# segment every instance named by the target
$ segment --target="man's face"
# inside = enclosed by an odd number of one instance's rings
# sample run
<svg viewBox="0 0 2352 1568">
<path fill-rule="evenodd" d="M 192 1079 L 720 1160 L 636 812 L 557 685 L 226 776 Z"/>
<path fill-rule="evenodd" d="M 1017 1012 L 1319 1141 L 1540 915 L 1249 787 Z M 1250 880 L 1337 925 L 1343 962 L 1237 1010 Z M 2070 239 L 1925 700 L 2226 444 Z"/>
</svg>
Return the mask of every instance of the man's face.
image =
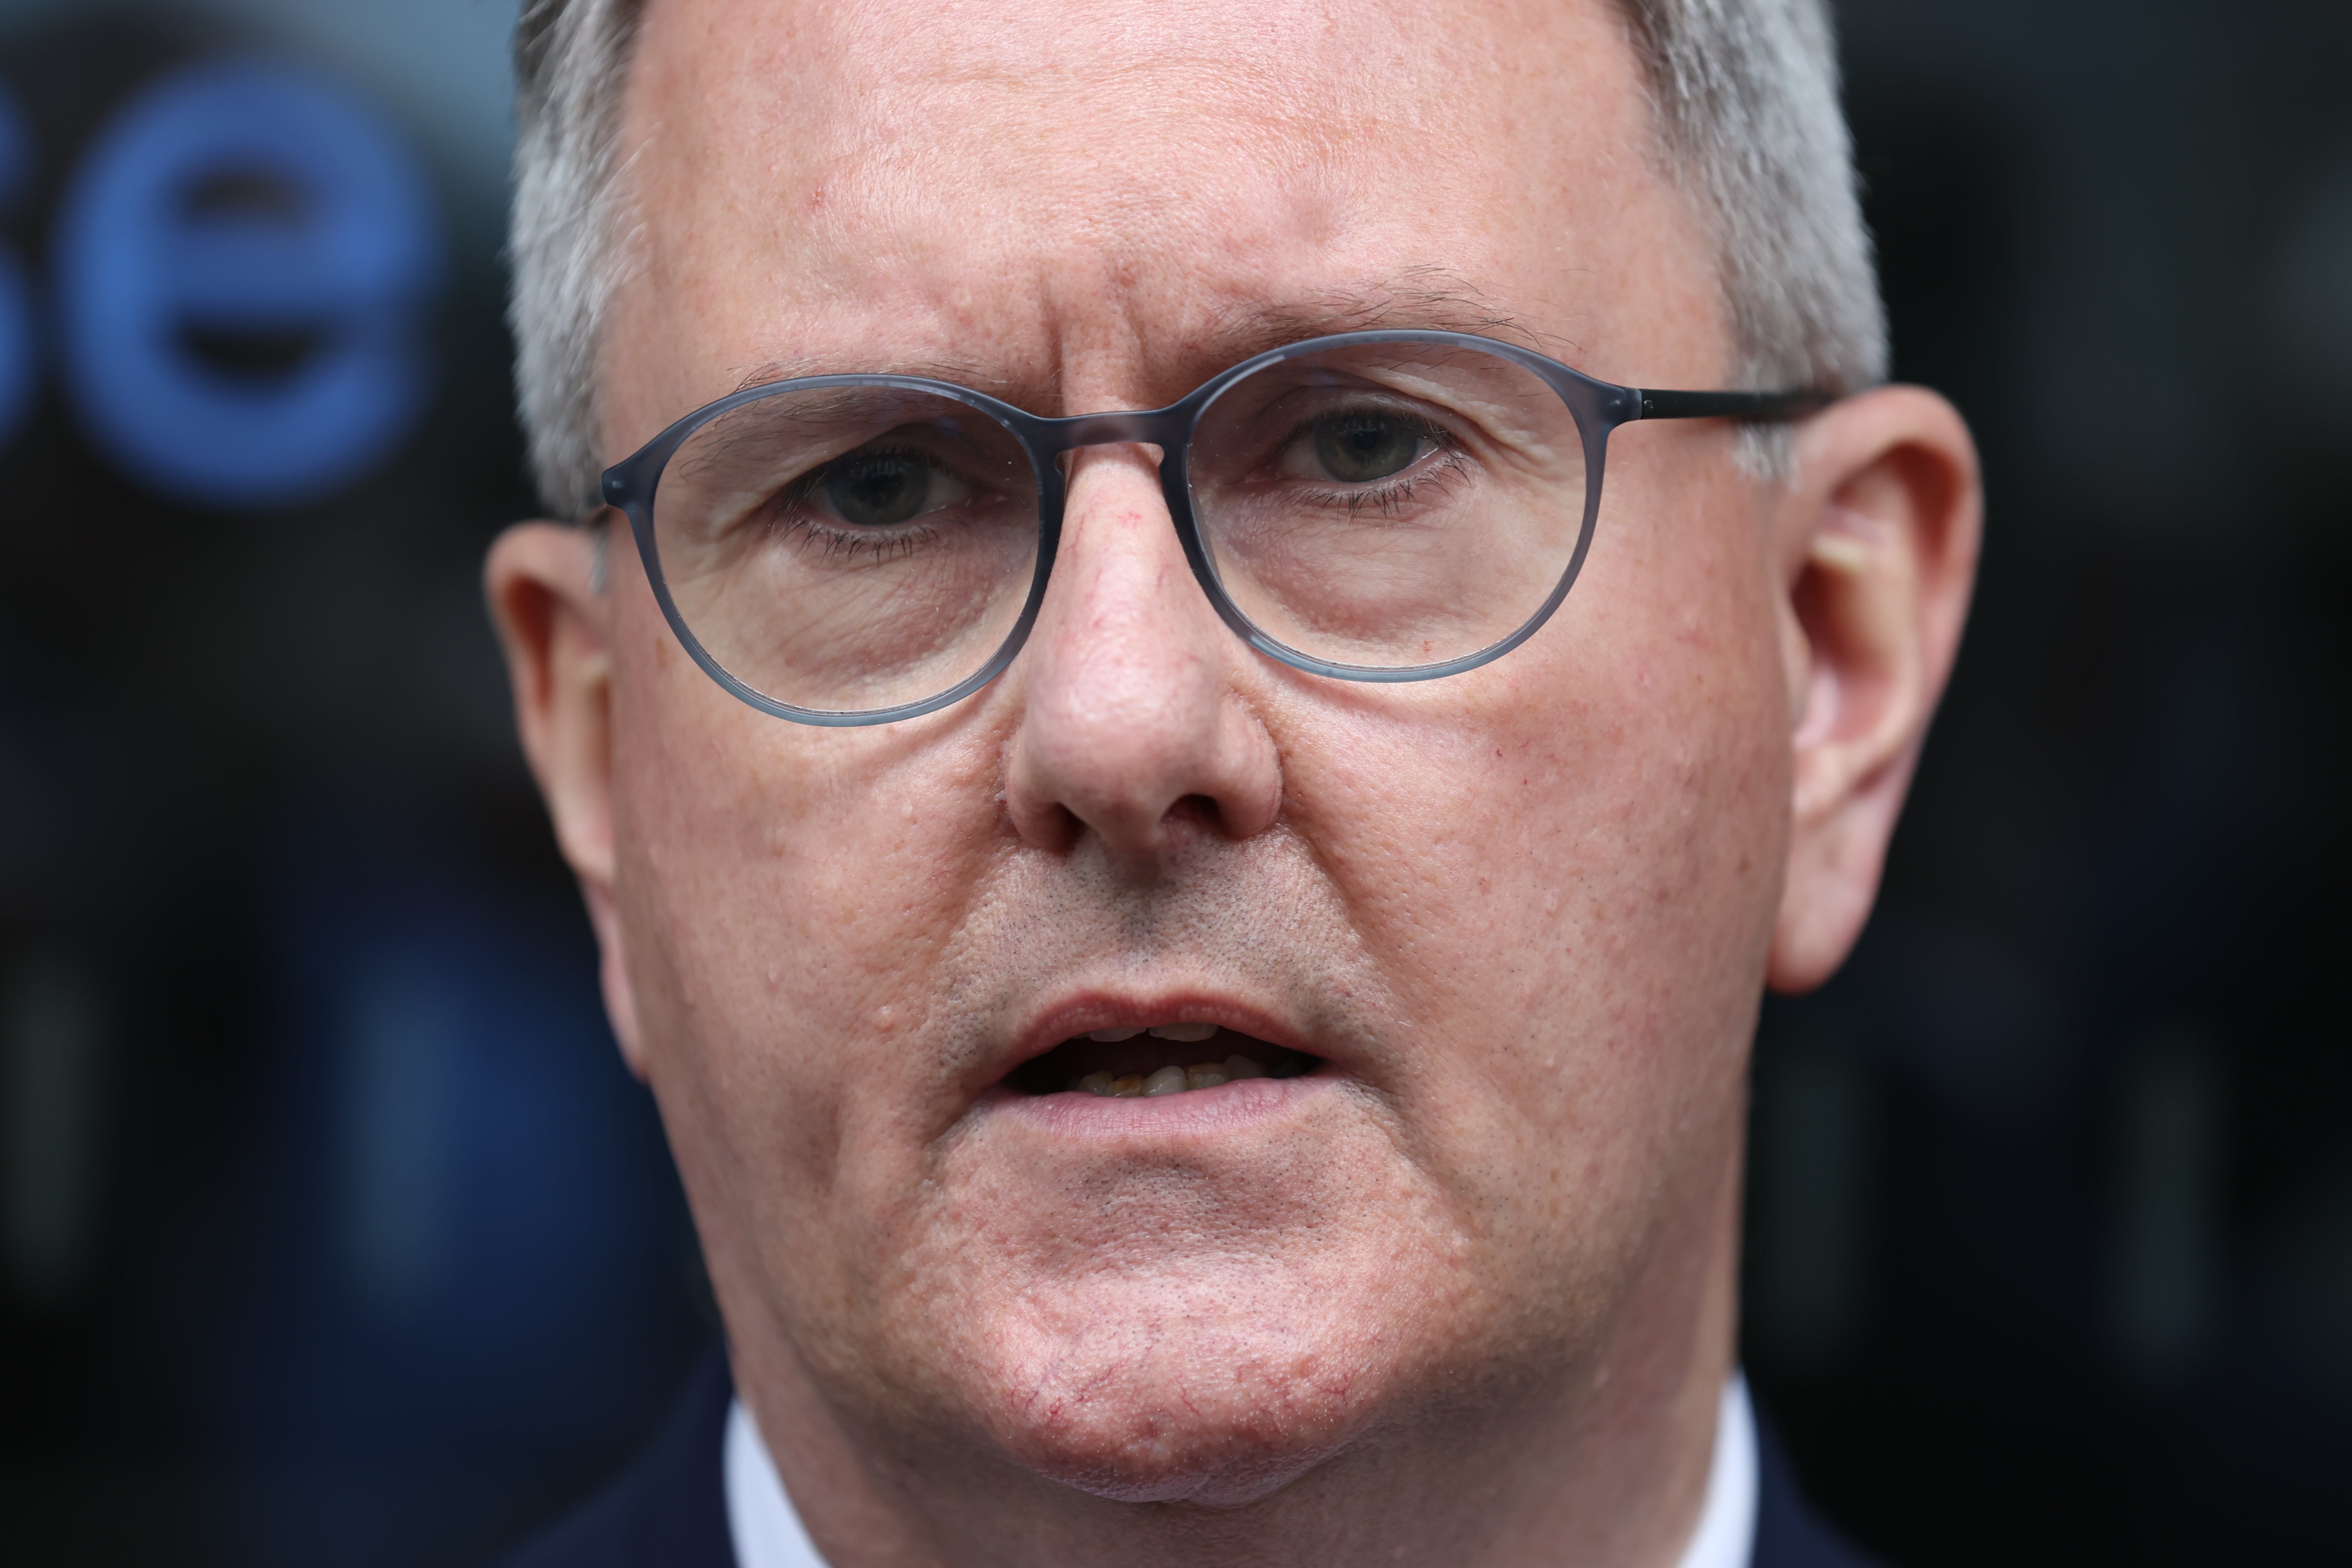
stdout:
<svg viewBox="0 0 2352 1568">
<path fill-rule="evenodd" d="M 1108 1497 L 1240 1501 L 1398 1428 L 1610 1376 L 1629 1313 L 1681 1347 L 1697 1336 L 1736 1185 L 1744 1061 L 1787 858 L 1792 706 L 1782 660 L 1782 545 L 1719 424 L 1632 426 L 1614 439 L 1598 539 L 1573 595 L 1531 642 L 1476 672 L 1415 685 L 1347 685 L 1260 658 L 1221 624 L 1190 574 L 1143 449 L 1090 448 L 1074 461 L 1066 528 L 1041 619 L 1011 670 L 975 698 L 919 721 L 852 731 L 796 727 L 737 702 L 682 655 L 632 559 L 617 551 L 604 632 L 611 658 L 614 998 L 677 1150 L 741 1368 L 807 1387 L 846 1430 L 900 1450 L 983 1454 Z M 610 456 L 750 379 L 918 367 L 1045 415 L 1160 406 L 1273 342 L 1365 325 L 1451 326 L 1528 342 L 1610 381 L 1656 386 L 1725 385 L 1732 363 L 1710 238 L 1660 167 L 1624 25 L 1601 0 L 1445 9 L 1381 0 L 1276 9 L 1238 3 L 788 5 L 754 0 L 651 0 L 621 131 L 634 234 L 602 363 Z M 1312 1072 L 1144 1100 L 1026 1092 L 1014 1069 L 1090 1030 L 1188 1023 L 1228 1030 L 1210 1043 L 1129 1042 L 1175 1063 L 1286 1049 Z"/>
</svg>

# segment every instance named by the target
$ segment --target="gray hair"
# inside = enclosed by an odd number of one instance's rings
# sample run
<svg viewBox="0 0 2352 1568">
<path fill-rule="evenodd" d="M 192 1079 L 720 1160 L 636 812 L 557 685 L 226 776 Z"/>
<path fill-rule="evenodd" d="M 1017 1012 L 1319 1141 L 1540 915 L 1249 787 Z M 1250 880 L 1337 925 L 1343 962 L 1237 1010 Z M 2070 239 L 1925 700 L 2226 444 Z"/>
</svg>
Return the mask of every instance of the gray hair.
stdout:
<svg viewBox="0 0 2352 1568">
<path fill-rule="evenodd" d="M 1618 0 L 1645 70 L 1665 174 L 1683 188 L 1715 228 L 1742 385 L 1853 391 L 1885 379 L 1888 347 L 1869 238 L 1861 216 L 1826 0 Z M 616 125 L 644 0 L 523 0 L 515 36 L 518 137 L 511 243 L 519 403 L 541 499 L 559 516 L 585 517 L 598 507 L 601 447 L 596 374 L 602 328 L 629 242 Z M 1786 458 L 1777 430 L 1748 444 L 1750 465 L 1778 471 Z"/>
</svg>

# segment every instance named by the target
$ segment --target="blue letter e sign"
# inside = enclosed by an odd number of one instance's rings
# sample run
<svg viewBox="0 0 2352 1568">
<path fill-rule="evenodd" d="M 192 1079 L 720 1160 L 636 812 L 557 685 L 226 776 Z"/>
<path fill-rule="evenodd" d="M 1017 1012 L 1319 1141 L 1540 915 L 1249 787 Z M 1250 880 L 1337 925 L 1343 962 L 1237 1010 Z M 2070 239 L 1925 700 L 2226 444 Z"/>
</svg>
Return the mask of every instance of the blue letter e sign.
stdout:
<svg viewBox="0 0 2352 1568">
<path fill-rule="evenodd" d="M 437 227 L 426 184 L 396 136 L 351 100 L 309 75 L 269 63 L 233 58 L 202 64 L 165 76 L 141 91 L 93 143 L 65 196 L 55 238 L 62 366 L 68 395 L 89 437 L 132 478 L 173 500 L 232 509 L 295 505 L 324 496 L 390 453 L 423 406 L 426 379 L 419 317 L 437 281 Z"/>
</svg>

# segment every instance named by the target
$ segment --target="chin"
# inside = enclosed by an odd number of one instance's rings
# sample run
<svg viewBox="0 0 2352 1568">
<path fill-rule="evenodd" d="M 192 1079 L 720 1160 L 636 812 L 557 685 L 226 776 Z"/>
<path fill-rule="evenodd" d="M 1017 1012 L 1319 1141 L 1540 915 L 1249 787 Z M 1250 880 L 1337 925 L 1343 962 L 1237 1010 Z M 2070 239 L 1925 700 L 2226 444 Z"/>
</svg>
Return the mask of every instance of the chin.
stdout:
<svg viewBox="0 0 2352 1568">
<path fill-rule="evenodd" d="M 1055 1309 L 1003 1326 L 992 1339 L 998 1352 L 975 1394 L 984 1432 L 1008 1459 L 1040 1477 L 1108 1500 L 1241 1506 L 1276 1492 L 1349 1446 L 1375 1423 L 1391 1371 L 1335 1322 L 1290 1321 L 1279 1326 L 1232 1321 L 1230 1302 L 1154 1290 L 1151 1303 L 1102 1300 L 1112 1292 L 1080 1292 Z"/>
<path fill-rule="evenodd" d="M 1424 1391 L 1459 1386 L 1501 1338 L 1518 1292 L 1496 1279 L 1482 1243 L 1425 1173 L 1397 1158 L 1395 1141 L 1343 1081 L 1318 1075 L 1125 1102 L 1066 1094 L 985 1104 L 887 1236 L 862 1241 L 856 1360 L 866 1376 L 888 1368 L 921 1427 L 962 1435 L 1027 1472 L 1104 1499 L 1239 1506 L 1276 1492 L 1415 1406 Z"/>
</svg>

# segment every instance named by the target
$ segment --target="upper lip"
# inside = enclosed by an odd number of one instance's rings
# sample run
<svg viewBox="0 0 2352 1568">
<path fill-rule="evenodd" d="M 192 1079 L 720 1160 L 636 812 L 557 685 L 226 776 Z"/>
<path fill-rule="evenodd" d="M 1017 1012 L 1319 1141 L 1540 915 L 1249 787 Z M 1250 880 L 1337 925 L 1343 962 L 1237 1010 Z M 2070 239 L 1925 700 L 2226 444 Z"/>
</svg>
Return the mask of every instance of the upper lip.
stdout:
<svg viewBox="0 0 2352 1568">
<path fill-rule="evenodd" d="M 1171 991 L 1146 995 L 1096 989 L 1076 993 L 1050 1003 L 1033 1014 L 995 1063 L 994 1083 L 1068 1040 L 1097 1029 L 1148 1026 L 1180 1022 L 1208 1022 L 1297 1053 L 1326 1058 L 1330 1054 L 1300 1030 L 1271 1011 L 1227 995 L 1202 990 Z"/>
</svg>

